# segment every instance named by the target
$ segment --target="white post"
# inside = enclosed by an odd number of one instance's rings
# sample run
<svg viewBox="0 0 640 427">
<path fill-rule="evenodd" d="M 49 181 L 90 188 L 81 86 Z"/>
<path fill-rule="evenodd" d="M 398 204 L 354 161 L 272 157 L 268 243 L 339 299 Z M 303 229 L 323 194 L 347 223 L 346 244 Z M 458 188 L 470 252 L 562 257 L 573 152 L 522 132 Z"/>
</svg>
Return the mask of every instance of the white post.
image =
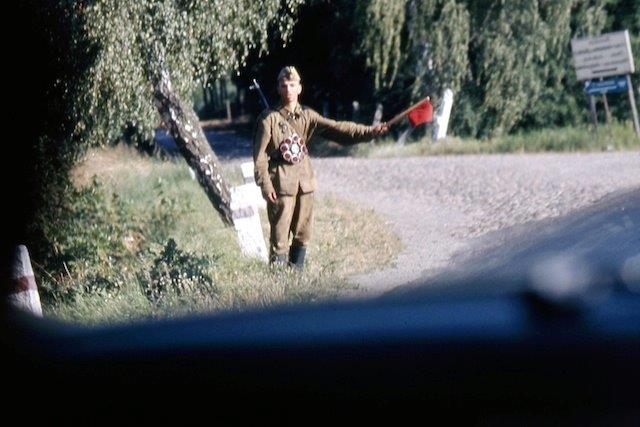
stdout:
<svg viewBox="0 0 640 427">
<path fill-rule="evenodd" d="M 627 74 L 626 77 L 628 88 L 628 95 L 631 108 L 632 112 L 632 118 L 635 132 L 637 136 L 640 136 L 640 123 L 638 118 L 638 114 L 635 101 L 635 97 L 633 91 L 632 82 L 629 74 Z"/>
<path fill-rule="evenodd" d="M 359 102 L 356 100 L 355 99 L 352 103 L 352 121 L 357 122 L 359 121 L 359 107 L 360 109 Z"/>
<path fill-rule="evenodd" d="M 245 184 L 250 183 L 254 183 L 254 163 L 252 162 L 243 162 L 240 166 L 242 171 L 243 179 Z"/>
<path fill-rule="evenodd" d="M 9 303 L 13 306 L 17 308 L 37 316 L 42 317 L 42 309 L 36 283 L 27 248 L 23 245 L 19 245 L 15 251 L 12 269 L 12 280 L 11 287 L 8 298 Z"/>
<path fill-rule="evenodd" d="M 433 139 L 438 140 L 446 137 L 447 133 L 448 125 L 453 102 L 453 91 L 450 89 L 445 89 L 443 96 L 443 98 L 435 118 L 434 117 L 434 122 Z"/>
<path fill-rule="evenodd" d="M 377 103 L 376 110 L 374 114 L 374 117 L 372 125 L 377 125 L 381 123 L 383 112 L 383 107 L 381 103 Z M 370 140 L 370 144 L 374 144 L 374 139 Z"/>
<path fill-rule="evenodd" d="M 225 101 L 227 117 L 227 121 L 230 122 L 232 121 L 232 117 L 231 110 L 230 101 L 231 100 L 227 99 Z"/>
<path fill-rule="evenodd" d="M 408 136 L 410 135 L 414 128 L 412 127 L 414 126 L 409 126 L 400 136 L 396 142 L 397 145 L 404 145 Z"/>
<path fill-rule="evenodd" d="M 231 208 L 234 221 L 234 226 L 242 253 L 251 257 L 256 257 L 268 263 L 268 255 L 258 211 L 258 207 L 266 207 L 266 203 L 262 197 L 260 189 L 255 183 L 253 176 L 253 162 L 244 162 L 241 167 L 245 184 L 231 188 Z"/>
<path fill-rule="evenodd" d="M 252 198 L 258 206 L 258 207 L 266 209 L 266 202 L 262 196 L 260 188 L 255 184 L 254 173 L 254 162 L 245 162 L 240 165 L 242 170 L 243 178 L 245 184 L 251 184 L 252 186 L 251 190 L 250 190 L 253 194 Z"/>
</svg>

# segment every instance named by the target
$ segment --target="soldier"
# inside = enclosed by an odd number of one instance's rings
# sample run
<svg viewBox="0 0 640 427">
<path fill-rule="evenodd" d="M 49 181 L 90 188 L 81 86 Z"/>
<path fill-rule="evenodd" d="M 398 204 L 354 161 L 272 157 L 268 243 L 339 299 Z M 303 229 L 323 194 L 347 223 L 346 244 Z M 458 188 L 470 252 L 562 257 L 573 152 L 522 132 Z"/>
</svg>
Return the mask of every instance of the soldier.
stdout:
<svg viewBox="0 0 640 427">
<path fill-rule="evenodd" d="M 313 201 L 316 184 L 315 175 L 309 159 L 307 146 L 314 135 L 319 135 L 342 144 L 347 144 L 368 141 L 389 131 L 386 125 L 367 126 L 345 121 L 336 121 L 325 118 L 313 110 L 298 103 L 298 98 L 302 90 L 301 79 L 296 69 L 290 65 L 280 71 L 277 81 L 277 89 L 281 99 L 280 105 L 275 109 L 266 109 L 258 118 L 254 139 L 255 180 L 267 202 L 267 209 L 270 226 L 270 262 L 283 265 L 288 264 L 301 269 L 304 264 L 306 248 L 311 236 L 313 215 Z M 292 233 L 292 242 L 289 248 L 289 237 Z"/>
</svg>

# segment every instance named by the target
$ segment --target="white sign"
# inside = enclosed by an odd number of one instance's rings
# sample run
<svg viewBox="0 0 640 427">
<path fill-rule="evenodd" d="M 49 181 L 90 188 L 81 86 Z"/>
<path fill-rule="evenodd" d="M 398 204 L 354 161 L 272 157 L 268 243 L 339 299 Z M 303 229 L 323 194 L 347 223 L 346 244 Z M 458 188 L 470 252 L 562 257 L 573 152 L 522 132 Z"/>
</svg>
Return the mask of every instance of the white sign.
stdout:
<svg viewBox="0 0 640 427">
<path fill-rule="evenodd" d="M 575 68 L 578 80 L 581 81 L 604 77 L 633 73 L 635 71 L 628 30 L 600 35 L 596 37 L 591 37 L 571 40 L 571 44 Z"/>
</svg>

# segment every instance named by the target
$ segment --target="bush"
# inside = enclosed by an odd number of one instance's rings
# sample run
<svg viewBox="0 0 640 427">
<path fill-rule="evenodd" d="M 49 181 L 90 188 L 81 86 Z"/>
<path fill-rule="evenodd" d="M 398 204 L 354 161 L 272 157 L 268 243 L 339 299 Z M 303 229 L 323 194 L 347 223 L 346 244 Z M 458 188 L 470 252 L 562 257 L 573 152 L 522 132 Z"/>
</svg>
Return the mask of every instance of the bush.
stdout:
<svg viewBox="0 0 640 427">
<path fill-rule="evenodd" d="M 217 292 L 212 279 L 207 270 L 215 266 L 215 260 L 205 256 L 200 257 L 193 254 L 179 250 L 174 239 L 170 239 L 154 260 L 152 267 L 146 272 L 138 275 L 138 280 L 143 292 L 150 302 L 154 304 L 161 304 L 168 294 L 174 294 L 179 298 L 185 295 L 190 295 L 198 294 L 211 295 Z"/>
<path fill-rule="evenodd" d="M 68 206 L 60 211 L 56 219 L 46 223 L 44 234 L 49 244 L 42 260 L 41 272 L 45 273 L 38 281 L 42 283 L 43 299 L 63 300 L 73 298 L 77 292 L 97 292 L 111 294 L 119 291 L 128 273 L 144 267 L 145 253 L 153 244 L 162 244 L 175 225 L 180 211 L 177 202 L 165 194 L 161 182 L 154 187 L 157 193 L 154 209 L 141 213 L 136 211 L 134 203 L 121 199 L 117 194 L 106 191 L 101 181 L 94 177 L 90 184 L 79 189 L 71 189 Z"/>
</svg>

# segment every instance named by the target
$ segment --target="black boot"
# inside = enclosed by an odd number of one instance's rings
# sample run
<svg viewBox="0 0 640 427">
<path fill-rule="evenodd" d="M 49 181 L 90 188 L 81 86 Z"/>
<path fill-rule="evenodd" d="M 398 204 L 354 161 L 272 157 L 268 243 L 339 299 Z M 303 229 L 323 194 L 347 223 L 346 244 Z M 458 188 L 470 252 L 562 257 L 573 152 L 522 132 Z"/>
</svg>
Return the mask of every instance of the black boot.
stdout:
<svg viewBox="0 0 640 427">
<path fill-rule="evenodd" d="M 286 254 L 272 254 L 270 258 L 270 265 L 276 267 L 282 267 L 287 266 L 287 259 Z"/>
<path fill-rule="evenodd" d="M 298 269 L 301 270 L 303 269 L 306 252 L 306 246 L 291 246 L 289 253 L 289 265 Z"/>
</svg>

